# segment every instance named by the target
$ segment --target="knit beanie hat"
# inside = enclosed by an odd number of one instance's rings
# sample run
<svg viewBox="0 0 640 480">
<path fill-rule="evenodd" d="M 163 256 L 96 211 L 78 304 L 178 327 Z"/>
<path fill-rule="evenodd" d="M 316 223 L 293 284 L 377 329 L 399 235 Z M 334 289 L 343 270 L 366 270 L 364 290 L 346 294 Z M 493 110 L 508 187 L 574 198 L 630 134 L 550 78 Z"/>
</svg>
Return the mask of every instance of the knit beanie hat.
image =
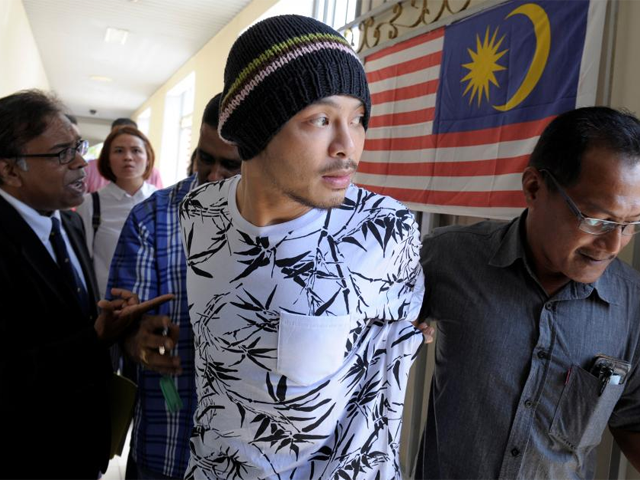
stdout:
<svg viewBox="0 0 640 480">
<path fill-rule="evenodd" d="M 363 125 L 367 128 L 370 112 L 370 95 L 362 63 L 345 38 L 329 26 L 312 18 L 296 15 L 284 15 L 265 19 L 251 27 L 239 37 L 231 48 L 225 70 L 218 132 L 224 141 L 237 145 L 242 159 L 249 160 L 261 152 L 289 119 L 308 106 L 320 99 L 334 95 L 348 95 L 359 99 L 363 102 L 365 110 Z"/>
</svg>

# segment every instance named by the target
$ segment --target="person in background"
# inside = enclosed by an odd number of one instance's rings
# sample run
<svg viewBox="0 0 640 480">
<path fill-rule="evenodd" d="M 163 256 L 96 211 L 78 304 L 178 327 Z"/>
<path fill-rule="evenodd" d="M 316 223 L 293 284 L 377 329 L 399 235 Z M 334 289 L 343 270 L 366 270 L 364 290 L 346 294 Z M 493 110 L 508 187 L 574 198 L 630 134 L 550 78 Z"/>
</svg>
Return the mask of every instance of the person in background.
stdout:
<svg viewBox="0 0 640 480">
<path fill-rule="evenodd" d="M 90 160 L 85 170 L 86 172 L 86 183 L 87 193 L 91 193 L 99 190 L 106 186 L 109 182 L 109 179 L 104 177 L 99 170 L 97 160 Z M 111 123 L 111 133 L 116 129 L 126 126 L 137 129 L 138 127 L 136 122 L 128 118 L 118 118 Z M 154 186 L 158 189 L 164 188 L 161 178 L 159 170 L 154 166 L 146 182 Z"/>
<path fill-rule="evenodd" d="M 493 478 L 506 479 L 594 479 L 597 447 L 607 426 L 633 466 L 640 470 L 640 274 L 615 257 L 640 229 L 640 121 L 631 114 L 604 107 L 588 107 L 570 111 L 555 118 L 542 133 L 521 179 L 527 209 L 510 223 L 489 222 L 439 229 L 423 240 L 422 263 L 427 282 L 423 315 L 437 320 L 436 365 L 431 388 L 427 423 L 417 463 L 415 479 Z"/>
<path fill-rule="evenodd" d="M 193 332 L 189 320 L 186 286 L 186 266 L 179 225 L 179 204 L 188 192 L 207 182 L 223 180 L 240 173 L 241 160 L 236 148 L 223 142 L 217 132 L 220 95 L 216 95 L 207 105 L 204 111 L 195 158 L 197 173 L 169 188 L 158 191 L 133 208 L 124 226 L 113 258 L 109 280 L 110 287 L 134 288 L 141 293 L 141 298 L 154 297 L 160 292 L 171 292 L 176 294 L 175 300 L 161 307 L 160 313 L 168 316 L 172 323 L 168 337 L 158 335 L 167 325 L 153 321 L 143 322 L 138 329 L 130 334 L 124 344 L 125 354 L 137 364 L 134 381 L 139 385 L 126 479 L 151 478 L 184 478 L 189 456 L 189 440 L 193 424 L 193 416 L 197 402 L 195 384 Z M 159 384 L 160 374 L 180 375 L 174 380 L 184 406 L 182 410 L 172 413 L 167 410 Z M 165 355 L 160 355 L 158 348 L 164 347 Z M 171 349 L 174 356 L 166 355 Z"/>
<path fill-rule="evenodd" d="M 0 478 L 55 479 L 95 479 L 107 468 L 111 438 L 108 384 L 112 374 L 108 349 L 142 313 L 171 297 L 167 295 L 137 306 L 137 297 L 129 291 L 113 290 L 114 300 L 97 302 L 98 293 L 90 258 L 84 242 L 83 224 L 77 214 L 69 210 L 83 202 L 86 143 L 64 114 L 64 107 L 56 98 L 37 90 L 28 90 L 0 98 L 0 272 L 0 301 L 2 305 L 0 328 L 3 344 L 0 354 L 0 398 L 2 454 Z"/>
<path fill-rule="evenodd" d="M 247 29 L 233 44 L 226 64 L 218 130 L 223 141 L 237 145 L 242 160 L 242 174 L 220 182 L 205 184 L 187 194 L 180 207 L 180 222 L 187 262 L 187 291 L 195 344 L 195 365 L 198 402 L 191 439 L 191 456 L 185 478 L 388 479 L 401 477 L 399 458 L 401 422 L 408 372 L 423 337 L 411 323 L 419 315 L 424 285 L 419 260 L 420 240 L 416 223 L 409 209 L 394 200 L 350 184 L 362 154 L 371 105 L 364 67 L 346 40 L 330 27 L 309 17 L 289 15 L 268 18 Z"/>
<path fill-rule="evenodd" d="M 124 223 L 132 208 L 137 204 L 149 197 L 157 188 L 145 182 L 149 176 L 154 163 L 154 151 L 149 141 L 143 133 L 129 125 L 114 130 L 106 139 L 98 161 L 99 172 L 111 182 L 97 192 L 85 195 L 85 200 L 77 209 L 84 223 L 87 246 L 93 259 L 100 294 L 105 296 L 111 261 Z"/>
</svg>

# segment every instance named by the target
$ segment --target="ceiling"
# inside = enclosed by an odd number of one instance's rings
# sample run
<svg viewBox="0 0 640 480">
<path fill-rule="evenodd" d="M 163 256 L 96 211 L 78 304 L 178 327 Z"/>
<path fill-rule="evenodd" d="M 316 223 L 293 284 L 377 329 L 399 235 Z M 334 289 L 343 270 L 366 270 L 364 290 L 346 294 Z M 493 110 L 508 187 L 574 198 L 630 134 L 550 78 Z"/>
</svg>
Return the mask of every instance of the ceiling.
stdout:
<svg viewBox="0 0 640 480">
<path fill-rule="evenodd" d="M 55 91 L 75 116 L 107 120 L 129 116 L 162 85 L 169 79 L 172 74 L 207 43 L 210 39 L 243 9 L 252 0 L 22 0 L 45 68 L 51 90 Z M 106 43 L 104 39 L 108 26 L 129 31 L 126 43 Z M 109 77 L 112 82 L 91 80 L 92 76 Z"/>
</svg>

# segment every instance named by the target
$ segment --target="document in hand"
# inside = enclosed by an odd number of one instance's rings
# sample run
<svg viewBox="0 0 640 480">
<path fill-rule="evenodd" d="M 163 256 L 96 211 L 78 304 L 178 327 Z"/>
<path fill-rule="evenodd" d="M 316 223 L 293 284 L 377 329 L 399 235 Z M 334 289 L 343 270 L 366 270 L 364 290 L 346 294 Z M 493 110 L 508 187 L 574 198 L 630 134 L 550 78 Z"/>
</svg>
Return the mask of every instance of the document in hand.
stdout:
<svg viewBox="0 0 640 480">
<path fill-rule="evenodd" d="M 109 400 L 111 420 L 111 438 L 110 459 L 117 455 L 121 455 L 122 453 L 128 429 L 133 415 L 137 390 L 137 385 L 130 380 L 118 374 L 114 373 L 110 381 L 109 390 L 110 400 Z"/>
</svg>

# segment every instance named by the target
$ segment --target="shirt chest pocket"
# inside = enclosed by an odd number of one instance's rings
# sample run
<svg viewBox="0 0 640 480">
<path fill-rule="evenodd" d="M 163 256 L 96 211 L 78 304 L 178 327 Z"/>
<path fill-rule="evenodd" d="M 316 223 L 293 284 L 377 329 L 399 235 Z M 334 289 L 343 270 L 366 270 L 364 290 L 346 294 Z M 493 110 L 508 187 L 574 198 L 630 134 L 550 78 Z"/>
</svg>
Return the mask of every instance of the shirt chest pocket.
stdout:
<svg viewBox="0 0 640 480">
<path fill-rule="evenodd" d="M 575 365 L 572 368 L 569 382 L 564 389 L 550 429 L 550 434 L 571 450 L 575 450 L 594 446 L 600 444 L 602 433 L 607 426 L 610 416 L 624 389 L 624 385 L 608 384 L 600 396 L 600 380 L 585 370 Z"/>
<path fill-rule="evenodd" d="M 351 327 L 351 315 L 332 317 L 307 316 L 292 314 L 285 311 L 281 312 L 278 336 L 277 371 L 292 381 L 303 386 L 309 386 L 335 373 L 342 366 L 345 356 L 345 348 Z"/>
</svg>

